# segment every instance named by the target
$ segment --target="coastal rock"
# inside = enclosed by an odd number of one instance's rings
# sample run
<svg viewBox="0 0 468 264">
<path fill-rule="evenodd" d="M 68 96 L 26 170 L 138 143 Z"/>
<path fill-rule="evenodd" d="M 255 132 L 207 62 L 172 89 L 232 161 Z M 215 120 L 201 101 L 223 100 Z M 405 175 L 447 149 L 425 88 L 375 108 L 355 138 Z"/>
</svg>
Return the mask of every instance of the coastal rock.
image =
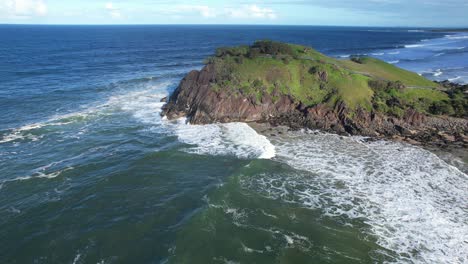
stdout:
<svg viewBox="0 0 468 264">
<path fill-rule="evenodd" d="M 187 116 L 192 124 L 205 124 L 219 122 L 223 123 L 239 121 L 246 122 L 264 122 L 279 118 L 286 113 L 290 113 L 295 112 L 298 105 L 290 96 L 281 96 L 274 102 L 270 95 L 265 95 L 259 99 L 251 96 L 245 96 L 227 91 L 217 91 L 211 87 L 215 79 L 213 65 L 208 65 L 200 71 L 192 71 L 183 79 L 179 86 L 170 98 L 169 102 L 163 107 L 163 114 L 172 119 L 183 116 Z"/>
<path fill-rule="evenodd" d="M 384 103 L 389 107 L 401 109 L 399 115 L 392 115 L 374 108 L 357 106 L 353 108 L 349 107 L 344 100 L 339 99 L 332 105 L 329 101 L 312 105 L 305 104 L 295 96 L 284 92 L 280 92 L 275 82 L 281 77 L 287 79 L 292 77 L 277 67 L 270 69 L 266 75 L 265 80 L 274 84 L 274 88 L 266 93 L 266 88 L 258 89 L 253 93 L 230 82 L 223 82 L 223 74 L 233 75 L 233 70 L 229 68 L 221 68 L 213 63 L 207 63 L 202 70 L 188 73 L 164 106 L 162 113 L 169 119 L 175 119 L 186 115 L 191 124 L 202 124 L 236 122 L 256 122 L 269 123 L 274 126 L 284 125 L 294 129 L 308 128 L 346 135 L 359 135 L 376 138 L 388 138 L 408 142 L 412 144 L 437 145 L 451 145 L 461 147 L 468 147 L 468 119 L 444 115 L 434 115 L 424 114 L 411 107 L 405 107 L 397 97 L 392 97 Z M 334 91 L 329 85 L 330 75 L 327 71 L 320 70 L 309 71 L 304 65 L 305 71 L 315 76 L 318 86 Z M 387 82 L 379 80 L 374 82 L 376 91 L 385 91 L 389 89 L 400 91 L 407 89 L 401 82 Z M 453 90 L 465 92 L 466 87 L 459 85 L 442 82 L 442 86 Z M 252 87 L 261 87 L 264 83 L 256 80 L 251 82 Z M 242 63 L 243 59 L 235 59 L 236 64 Z M 273 60 L 273 55 L 267 54 L 266 58 Z M 366 63 L 366 59 L 361 59 L 361 63 Z M 220 88 L 220 83 L 228 83 Z M 421 78 L 415 74 L 415 78 Z"/>
<path fill-rule="evenodd" d="M 173 120 L 186 115 L 191 124 L 202 124 L 234 122 L 267 122 L 273 125 L 284 125 L 294 129 L 306 128 L 315 129 L 340 134 L 393 138 L 413 144 L 452 144 L 457 142 L 466 147 L 468 143 L 468 123 L 467 119 L 449 117 L 429 116 L 420 113 L 412 109 L 408 109 L 402 118 L 386 116 L 379 113 L 366 111 L 358 108 L 353 118 L 348 117 L 350 112 L 347 106 L 342 102 L 337 103 L 334 109 L 322 103 L 312 107 L 306 107 L 289 96 L 283 95 L 274 101 L 271 95 L 265 94 L 260 98 L 256 98 L 231 91 L 217 91 L 211 87 L 215 81 L 214 66 L 209 64 L 200 71 L 191 71 L 181 82 L 164 107 L 162 114 Z"/>
</svg>

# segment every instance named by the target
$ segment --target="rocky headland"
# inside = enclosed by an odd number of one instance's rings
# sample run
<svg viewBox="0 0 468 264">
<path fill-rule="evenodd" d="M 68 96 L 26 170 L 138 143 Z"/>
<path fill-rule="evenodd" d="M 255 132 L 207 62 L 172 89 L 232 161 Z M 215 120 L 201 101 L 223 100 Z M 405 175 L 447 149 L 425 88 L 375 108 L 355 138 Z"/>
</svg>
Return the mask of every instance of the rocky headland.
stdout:
<svg viewBox="0 0 468 264">
<path fill-rule="evenodd" d="M 376 59 L 365 57 L 353 57 L 348 60 L 340 60 L 328 57 L 308 47 L 269 41 L 259 41 L 250 46 L 217 49 L 215 56 L 207 58 L 205 67 L 199 71 L 190 71 L 167 101 L 162 113 L 170 119 L 186 116 L 191 124 L 201 124 L 233 122 L 257 122 L 288 126 L 292 129 L 308 128 L 346 135 L 360 135 L 375 138 L 384 138 L 405 141 L 412 144 L 442 147 L 468 147 L 468 102 L 467 85 L 460 85 L 447 82 L 436 83 L 416 74 Z"/>
</svg>

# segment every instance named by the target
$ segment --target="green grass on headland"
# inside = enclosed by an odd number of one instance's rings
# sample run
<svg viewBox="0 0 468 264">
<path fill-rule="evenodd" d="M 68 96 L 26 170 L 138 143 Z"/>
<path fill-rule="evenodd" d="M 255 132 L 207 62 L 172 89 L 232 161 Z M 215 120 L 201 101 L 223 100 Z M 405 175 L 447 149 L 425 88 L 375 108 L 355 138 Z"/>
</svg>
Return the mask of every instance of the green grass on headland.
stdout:
<svg viewBox="0 0 468 264">
<path fill-rule="evenodd" d="M 311 48 L 303 46 L 270 41 L 257 41 L 251 46 L 219 48 L 214 56 L 208 59 L 206 63 L 212 63 L 216 70 L 216 80 L 212 87 L 217 90 L 228 89 L 235 94 L 240 93 L 260 99 L 268 93 L 274 100 L 283 94 L 290 95 L 307 106 L 312 106 L 323 103 L 333 106 L 338 102 L 343 102 L 351 109 L 363 108 L 369 111 L 374 110 L 398 116 L 402 115 L 407 108 L 412 108 L 424 113 L 433 114 L 457 114 L 466 115 L 466 96 L 462 95 L 456 98 L 458 106 L 453 105 L 454 98 L 440 89 L 439 85 L 417 74 L 397 67 L 377 59 L 367 57 L 355 58 L 348 60 L 339 60 L 324 55 Z"/>
</svg>

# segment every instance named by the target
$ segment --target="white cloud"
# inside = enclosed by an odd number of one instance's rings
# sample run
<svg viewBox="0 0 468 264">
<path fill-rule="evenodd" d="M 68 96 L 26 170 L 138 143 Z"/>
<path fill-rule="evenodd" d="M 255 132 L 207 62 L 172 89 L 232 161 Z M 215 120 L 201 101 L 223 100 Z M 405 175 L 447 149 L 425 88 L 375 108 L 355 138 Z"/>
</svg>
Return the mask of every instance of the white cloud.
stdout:
<svg viewBox="0 0 468 264">
<path fill-rule="evenodd" d="M 203 17 L 208 18 L 217 16 L 217 13 L 215 9 L 205 5 L 180 5 L 176 7 L 174 11 L 176 13 L 182 13 L 193 12 L 197 13 Z"/>
<path fill-rule="evenodd" d="M 239 8 L 226 8 L 226 11 L 229 17 L 234 18 L 243 18 L 264 19 L 276 19 L 278 16 L 276 12 L 272 9 L 268 8 L 263 8 L 256 5 L 245 5 Z"/>
<path fill-rule="evenodd" d="M 114 6 L 112 2 L 108 2 L 105 4 L 105 8 L 108 12 L 111 17 L 117 19 L 122 17 L 122 15 L 119 9 Z"/>
<path fill-rule="evenodd" d="M 45 16 L 48 10 L 46 3 L 42 0 L 5 0 L 0 2 L 0 15 L 9 18 L 30 18 L 36 16 Z"/>
<path fill-rule="evenodd" d="M 238 7 L 226 7 L 216 8 L 205 5 L 177 5 L 177 6 L 165 9 L 164 11 L 165 13 L 174 15 L 180 18 L 185 15 L 198 15 L 204 18 L 209 18 L 220 17 L 238 19 L 276 19 L 278 16 L 276 12 L 272 9 L 268 8 L 264 8 L 257 5 L 245 5 Z"/>
</svg>

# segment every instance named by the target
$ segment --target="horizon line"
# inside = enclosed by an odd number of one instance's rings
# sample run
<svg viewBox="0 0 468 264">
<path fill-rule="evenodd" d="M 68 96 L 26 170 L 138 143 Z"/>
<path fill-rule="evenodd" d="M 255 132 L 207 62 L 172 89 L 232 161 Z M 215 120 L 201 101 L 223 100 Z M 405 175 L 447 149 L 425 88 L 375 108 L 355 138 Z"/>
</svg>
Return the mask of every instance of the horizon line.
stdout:
<svg viewBox="0 0 468 264">
<path fill-rule="evenodd" d="M 468 29 L 468 26 L 455 27 L 451 26 L 381 26 L 383 25 L 375 26 L 351 25 L 325 25 L 303 24 L 198 24 L 194 23 L 190 24 L 177 23 L 169 24 L 158 23 L 152 24 L 141 24 L 137 23 L 129 24 L 77 24 L 71 23 L 69 24 L 65 23 L 61 24 L 57 23 L 0 23 L 0 26 L 294 26 L 303 27 L 307 26 L 314 27 L 345 27 L 352 28 L 350 27 L 365 28 L 406 28 L 429 29 L 440 29 L 455 30 Z"/>
</svg>

